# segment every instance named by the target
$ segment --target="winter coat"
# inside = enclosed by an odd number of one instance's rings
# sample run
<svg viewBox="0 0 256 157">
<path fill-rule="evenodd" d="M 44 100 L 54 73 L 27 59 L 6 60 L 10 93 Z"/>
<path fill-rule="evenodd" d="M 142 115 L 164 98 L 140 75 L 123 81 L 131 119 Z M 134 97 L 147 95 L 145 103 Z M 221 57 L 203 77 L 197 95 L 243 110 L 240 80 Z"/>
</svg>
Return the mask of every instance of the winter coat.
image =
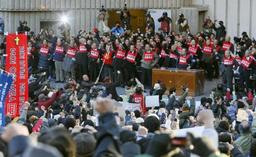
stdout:
<svg viewBox="0 0 256 157">
<path fill-rule="evenodd" d="M 29 137 L 23 136 L 16 136 L 9 142 L 8 147 L 9 151 L 8 153 L 9 157 L 35 157 L 33 156 L 40 157 L 62 157 L 62 155 L 53 147 L 47 145 L 39 144 L 34 145 L 30 139 Z"/>
<path fill-rule="evenodd" d="M 100 116 L 99 119 L 99 124 L 98 131 L 99 135 L 97 141 L 97 146 L 94 155 L 94 157 L 103 157 L 107 156 L 112 157 L 121 157 L 120 142 L 118 139 L 119 139 L 120 129 L 116 121 L 115 115 L 112 113 L 105 113 L 105 114 Z"/>
<path fill-rule="evenodd" d="M 38 66 L 38 68 L 47 69 L 48 69 L 49 63 L 49 55 L 46 55 L 40 54 Z"/>
</svg>

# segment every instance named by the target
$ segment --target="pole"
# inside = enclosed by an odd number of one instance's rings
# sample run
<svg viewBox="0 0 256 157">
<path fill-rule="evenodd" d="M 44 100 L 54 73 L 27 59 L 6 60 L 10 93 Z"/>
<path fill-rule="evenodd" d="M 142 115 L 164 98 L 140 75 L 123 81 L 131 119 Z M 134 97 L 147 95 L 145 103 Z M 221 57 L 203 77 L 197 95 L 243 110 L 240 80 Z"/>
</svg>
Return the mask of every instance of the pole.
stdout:
<svg viewBox="0 0 256 157">
<path fill-rule="evenodd" d="M 99 81 L 100 76 L 104 66 L 104 62 L 103 62 L 100 70 L 97 78 L 95 82 L 96 85 Z"/>
</svg>

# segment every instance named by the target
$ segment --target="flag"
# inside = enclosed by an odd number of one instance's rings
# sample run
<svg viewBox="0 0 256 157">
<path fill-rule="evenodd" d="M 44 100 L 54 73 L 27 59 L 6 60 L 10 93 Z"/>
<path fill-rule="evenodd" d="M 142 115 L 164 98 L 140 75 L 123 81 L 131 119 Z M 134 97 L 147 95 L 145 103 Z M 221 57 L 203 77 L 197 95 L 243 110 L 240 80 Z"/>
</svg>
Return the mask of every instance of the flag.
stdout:
<svg viewBox="0 0 256 157">
<path fill-rule="evenodd" d="M 5 126 L 5 105 L 6 107 L 5 101 L 8 93 L 9 93 L 11 85 L 12 85 L 13 80 L 13 76 L 3 71 L 1 71 L 0 74 L 0 126 Z"/>
<path fill-rule="evenodd" d="M 6 99 L 6 103 L 5 112 L 6 114 L 10 114 L 13 118 L 19 116 L 20 112 L 20 106 L 22 106 L 27 100 L 28 102 L 28 71 L 27 46 L 27 35 L 23 34 L 8 34 L 6 38 L 7 43 L 6 46 L 6 55 L 7 53 L 6 62 L 6 71 L 14 75 L 15 77 L 14 81 L 12 85 L 9 93 Z"/>
</svg>

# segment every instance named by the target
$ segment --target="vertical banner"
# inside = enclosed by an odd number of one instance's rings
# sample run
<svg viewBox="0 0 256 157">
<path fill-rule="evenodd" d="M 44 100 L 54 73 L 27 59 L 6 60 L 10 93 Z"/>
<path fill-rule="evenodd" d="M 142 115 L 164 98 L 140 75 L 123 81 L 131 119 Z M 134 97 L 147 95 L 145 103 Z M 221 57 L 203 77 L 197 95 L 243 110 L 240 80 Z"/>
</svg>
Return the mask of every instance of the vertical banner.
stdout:
<svg viewBox="0 0 256 157">
<path fill-rule="evenodd" d="M 8 93 L 10 89 L 11 85 L 13 81 L 13 76 L 6 73 L 2 71 L 0 73 L 0 126 L 5 126 L 5 100 Z"/>
<path fill-rule="evenodd" d="M 13 118 L 19 116 L 20 110 L 20 106 L 24 104 L 25 101 L 28 101 L 28 69 L 27 48 L 27 35 L 23 34 L 8 34 L 6 40 L 7 41 L 6 48 L 6 55 L 7 53 L 6 62 L 6 71 L 14 75 L 15 77 L 14 81 L 12 85 L 9 93 L 6 99 L 6 103 L 5 112 L 6 114 L 10 114 Z"/>
</svg>

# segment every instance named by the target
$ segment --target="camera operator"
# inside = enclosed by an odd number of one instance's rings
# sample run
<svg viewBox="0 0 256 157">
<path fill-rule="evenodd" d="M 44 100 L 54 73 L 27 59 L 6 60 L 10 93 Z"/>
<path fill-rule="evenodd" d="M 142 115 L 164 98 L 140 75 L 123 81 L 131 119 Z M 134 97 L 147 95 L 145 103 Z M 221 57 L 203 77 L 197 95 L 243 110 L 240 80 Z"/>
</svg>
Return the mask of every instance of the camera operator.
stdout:
<svg viewBox="0 0 256 157">
<path fill-rule="evenodd" d="M 22 21 L 24 22 L 20 21 L 19 24 L 19 28 L 18 26 L 17 30 L 18 33 L 22 33 L 29 32 L 30 31 L 30 27 L 27 26 L 27 21 Z"/>
<path fill-rule="evenodd" d="M 169 16 L 168 18 L 168 13 L 167 12 L 163 12 L 162 16 L 157 20 L 161 23 L 160 29 L 163 31 L 164 34 L 169 34 L 167 33 L 171 32 L 171 28 L 172 20 Z"/>
<path fill-rule="evenodd" d="M 215 23 L 213 29 L 215 30 L 216 34 L 216 39 L 220 41 L 223 41 L 226 35 L 226 29 L 224 25 L 223 21 L 215 21 Z"/>
<path fill-rule="evenodd" d="M 150 35 L 153 35 L 155 32 L 155 23 L 153 18 L 149 12 L 146 17 L 146 33 Z"/>
<path fill-rule="evenodd" d="M 190 31 L 189 28 L 188 21 L 184 16 L 184 14 L 180 14 L 179 17 L 179 18 L 176 23 L 178 26 L 180 34 L 181 33 L 186 33 Z"/>
</svg>

